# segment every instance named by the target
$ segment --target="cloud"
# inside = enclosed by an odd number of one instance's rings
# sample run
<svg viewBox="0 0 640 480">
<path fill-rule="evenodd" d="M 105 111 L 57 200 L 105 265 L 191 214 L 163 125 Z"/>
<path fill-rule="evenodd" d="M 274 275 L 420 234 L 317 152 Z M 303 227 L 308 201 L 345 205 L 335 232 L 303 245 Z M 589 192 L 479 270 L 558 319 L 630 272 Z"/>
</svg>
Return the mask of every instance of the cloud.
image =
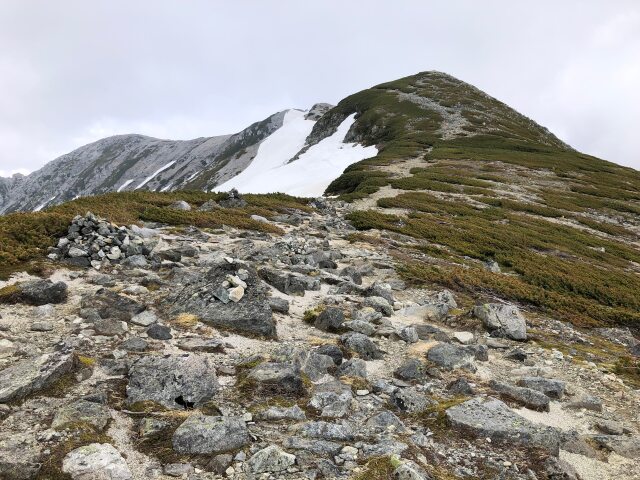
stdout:
<svg viewBox="0 0 640 480">
<path fill-rule="evenodd" d="M 345 96 L 372 85 L 421 71 L 434 69 L 446 71 L 487 91 L 555 132 L 578 149 L 639 168 L 637 130 L 640 105 L 637 92 L 640 48 L 639 7 L 636 1 L 599 2 L 567 1 L 512 2 L 508 0 L 432 2 L 401 0 L 391 3 L 379 0 L 300 2 L 295 0 L 226 2 L 162 0 L 112 0 L 108 2 L 7 0 L 0 3 L 0 170 L 36 169 L 55 157 L 108 134 L 133 133 L 176 139 L 232 133 L 287 107 L 308 107 L 318 101 L 336 102 Z"/>
</svg>

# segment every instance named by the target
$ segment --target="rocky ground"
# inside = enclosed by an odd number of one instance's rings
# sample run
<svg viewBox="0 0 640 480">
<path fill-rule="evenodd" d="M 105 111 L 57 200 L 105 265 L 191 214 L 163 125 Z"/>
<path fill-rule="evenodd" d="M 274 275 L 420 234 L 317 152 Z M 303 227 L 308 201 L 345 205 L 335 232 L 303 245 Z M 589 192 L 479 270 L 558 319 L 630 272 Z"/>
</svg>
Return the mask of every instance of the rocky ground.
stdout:
<svg viewBox="0 0 640 480">
<path fill-rule="evenodd" d="M 92 216 L 76 219 L 66 239 L 49 256 L 58 265 L 46 281 L 19 274 L 0 287 L 0 479 L 164 479 L 265 478 L 534 479 L 640 479 L 640 393 L 598 360 L 620 348 L 640 354 L 640 343 L 626 330 L 585 331 L 495 299 L 488 303 L 455 292 L 409 289 L 393 266 L 394 237 L 378 231 L 367 244 L 350 236 L 354 230 L 342 217 L 349 206 L 322 199 L 313 213 L 295 212 L 270 219 L 287 233 L 282 236 L 236 230 L 165 229 L 151 224 L 133 231 L 114 228 Z"/>
</svg>

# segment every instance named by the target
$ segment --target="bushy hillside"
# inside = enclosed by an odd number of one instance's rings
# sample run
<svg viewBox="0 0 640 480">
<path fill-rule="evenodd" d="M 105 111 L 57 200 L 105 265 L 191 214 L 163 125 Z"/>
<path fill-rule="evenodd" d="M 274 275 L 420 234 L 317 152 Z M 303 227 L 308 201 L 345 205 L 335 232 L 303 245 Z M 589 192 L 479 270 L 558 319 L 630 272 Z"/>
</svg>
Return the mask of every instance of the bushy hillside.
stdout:
<svg viewBox="0 0 640 480">
<path fill-rule="evenodd" d="M 374 87 L 344 99 L 331 113 L 340 117 L 357 111 L 358 117 L 351 134 L 364 142 L 378 144 L 380 155 L 353 165 L 329 186 L 327 192 L 354 203 L 357 210 L 349 217 L 359 229 L 386 229 L 411 237 L 397 253 L 407 278 L 417 283 L 435 283 L 523 302 L 582 325 L 616 324 L 637 328 L 640 324 L 640 250 L 637 243 L 640 230 L 640 172 L 576 152 L 536 123 L 469 85 L 443 74 L 428 72 Z M 486 268 L 489 262 L 496 262 L 501 272 Z"/>
<path fill-rule="evenodd" d="M 115 193 L 83 198 L 57 206 L 41 212 L 14 213 L 0 217 L 0 279 L 7 278 L 11 273 L 24 268 L 37 272 L 43 268 L 47 248 L 54 245 L 59 237 L 65 234 L 74 216 L 85 214 L 88 210 L 117 224 L 126 225 L 147 221 L 179 226 L 195 226 L 201 228 L 219 228 L 224 225 L 259 231 L 265 231 L 278 234 L 282 231 L 278 227 L 251 219 L 252 214 L 267 216 L 291 208 L 302 210 L 308 210 L 305 200 L 283 195 L 247 195 L 243 197 L 249 205 L 242 208 L 217 208 L 210 211 L 197 211 L 196 208 L 210 200 L 217 201 L 226 198 L 227 194 L 215 194 L 193 191 L 184 191 L 168 193 L 159 193 L 144 191 Z M 172 203 L 182 200 L 187 202 L 195 209 L 190 211 L 181 211 L 169 208 Z"/>
</svg>

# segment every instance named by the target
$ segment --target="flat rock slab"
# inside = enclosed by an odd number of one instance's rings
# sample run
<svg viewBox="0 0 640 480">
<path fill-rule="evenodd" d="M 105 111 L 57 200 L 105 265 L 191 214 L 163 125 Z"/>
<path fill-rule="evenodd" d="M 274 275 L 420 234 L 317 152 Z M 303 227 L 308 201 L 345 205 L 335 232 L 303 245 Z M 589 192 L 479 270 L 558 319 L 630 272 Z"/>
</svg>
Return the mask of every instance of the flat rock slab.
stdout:
<svg viewBox="0 0 640 480">
<path fill-rule="evenodd" d="M 122 455 L 111 444 L 105 444 L 93 443 L 73 450 L 67 454 L 63 461 L 63 472 L 67 473 L 73 480 L 131 480 L 133 476 Z"/>
<path fill-rule="evenodd" d="M 21 360 L 0 372 L 0 404 L 21 399 L 33 393 L 48 387 L 67 373 L 71 371 L 74 365 L 74 357 L 71 351 L 61 351 L 43 355 L 38 357 Z"/>
<path fill-rule="evenodd" d="M 513 443 L 538 446 L 547 450 L 552 454 L 557 456 L 559 452 L 560 434 L 558 430 L 550 427 L 536 425 L 510 410 L 508 406 L 501 401 L 491 397 L 477 397 L 446 410 L 446 416 L 452 427 L 464 433 L 470 433 L 477 437 L 489 437 L 493 442 Z"/>
<path fill-rule="evenodd" d="M 205 455 L 232 452 L 249 445 L 251 441 L 249 433 L 243 420 L 235 417 L 221 417 L 198 415 L 192 415 L 176 429 L 172 438 L 173 447 L 176 452 L 183 454 L 198 454 Z"/>
<path fill-rule="evenodd" d="M 262 283 L 254 269 L 247 265 L 239 263 L 229 263 L 225 262 L 212 267 L 205 275 L 185 275 L 177 280 L 183 284 L 183 288 L 177 288 L 177 293 L 168 299 L 168 304 L 172 314 L 189 313 L 198 316 L 202 321 L 215 327 L 233 331 L 244 335 L 271 338 L 276 338 L 276 328 L 267 294 L 267 289 Z M 216 294 L 229 276 L 235 277 L 240 269 L 246 270 L 246 276 L 244 294 L 237 302 L 232 301 L 224 302 L 220 300 Z"/>
<path fill-rule="evenodd" d="M 207 357 L 195 354 L 185 355 L 149 356 L 140 358 L 131 366 L 127 388 L 127 401 L 129 405 L 139 402 L 150 401 L 172 409 L 181 409 L 199 406 L 209 400 L 218 389 L 218 384 L 214 365 L 209 361 Z"/>
</svg>

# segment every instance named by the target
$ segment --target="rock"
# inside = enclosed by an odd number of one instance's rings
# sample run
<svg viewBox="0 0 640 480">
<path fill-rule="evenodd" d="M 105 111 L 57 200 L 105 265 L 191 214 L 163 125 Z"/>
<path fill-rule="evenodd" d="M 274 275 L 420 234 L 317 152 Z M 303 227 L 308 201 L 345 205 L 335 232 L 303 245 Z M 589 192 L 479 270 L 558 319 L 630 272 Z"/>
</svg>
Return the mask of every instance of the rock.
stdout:
<svg viewBox="0 0 640 480">
<path fill-rule="evenodd" d="M 262 223 L 271 223 L 268 219 L 262 216 L 253 214 L 255 215 L 251 215 L 250 218 L 255 221 Z"/>
<path fill-rule="evenodd" d="M 376 327 L 370 323 L 363 320 L 354 320 L 350 321 L 344 322 L 343 326 L 348 330 L 356 332 L 361 333 L 367 336 L 373 336 L 376 330 Z"/>
<path fill-rule="evenodd" d="M 485 304 L 474 307 L 473 311 L 474 315 L 482 321 L 485 326 L 494 336 L 510 338 L 510 339 L 523 341 L 527 339 L 526 328 L 526 321 L 516 306 L 512 305 L 497 304 Z"/>
<path fill-rule="evenodd" d="M 339 332 L 344 321 L 344 314 L 341 309 L 333 307 L 328 307 L 317 316 L 314 322 L 315 327 L 321 330 L 329 332 Z"/>
<path fill-rule="evenodd" d="M 40 470 L 41 466 L 41 447 L 33 436 L 27 433 L 14 433 L 12 434 L 4 433 L 0 439 L 0 477 L 4 480 L 29 480 L 35 478 Z"/>
<path fill-rule="evenodd" d="M 135 352 L 141 352 L 146 351 L 149 347 L 149 343 L 145 339 L 138 337 L 131 337 L 122 342 L 119 346 L 119 348 L 126 351 Z"/>
<path fill-rule="evenodd" d="M 338 381 L 331 381 L 317 386 L 315 391 L 309 402 L 309 406 L 319 411 L 321 417 L 336 418 L 344 417 L 349 411 L 353 397 L 353 395 L 350 387 Z"/>
<path fill-rule="evenodd" d="M 4 338 L 0 338 L 0 359 L 12 356 L 18 349 L 14 342 Z"/>
<path fill-rule="evenodd" d="M 269 338 L 276 338 L 276 329 L 267 295 L 267 291 L 252 268 L 236 262 L 232 263 L 224 262 L 216 265 L 203 275 L 194 275 L 184 278 L 185 288 L 178 289 L 175 295 L 169 297 L 168 304 L 172 314 L 189 313 L 196 315 L 204 322 L 216 327 L 235 331 L 241 334 L 254 335 Z M 247 270 L 246 287 L 242 301 L 224 303 L 214 296 L 217 288 L 225 281 L 228 275 L 236 275 L 238 267 Z"/>
<path fill-rule="evenodd" d="M 131 267 L 136 268 L 146 268 L 149 264 L 145 256 L 141 254 L 136 254 L 128 257 L 121 264 Z"/>
<path fill-rule="evenodd" d="M 462 332 L 455 332 L 453 333 L 453 337 L 460 343 L 464 345 L 468 345 L 474 342 L 474 337 L 473 333 L 461 331 Z"/>
<path fill-rule="evenodd" d="M 433 400 L 429 399 L 426 395 L 418 390 L 414 387 L 407 388 L 399 388 L 394 391 L 391 397 L 391 403 L 396 406 L 399 410 L 412 413 L 416 412 L 420 412 L 435 404 Z"/>
<path fill-rule="evenodd" d="M 93 323 L 93 328 L 98 335 L 111 336 L 120 336 L 125 334 L 128 330 L 125 322 L 114 319 L 109 318 L 105 319 L 101 319 L 97 320 Z"/>
<path fill-rule="evenodd" d="M 409 461 L 404 461 L 393 471 L 393 478 L 396 480 L 432 480 L 432 477 L 422 469 L 418 465 L 413 462 Z"/>
<path fill-rule="evenodd" d="M 229 298 L 232 302 L 236 303 L 240 301 L 243 298 L 244 294 L 244 289 L 242 286 L 238 286 L 229 290 Z"/>
<path fill-rule="evenodd" d="M 140 313 L 133 316 L 130 321 L 133 324 L 140 326 L 147 327 L 153 324 L 158 322 L 158 318 L 156 314 L 150 310 L 145 310 Z"/>
<path fill-rule="evenodd" d="M 263 420 L 270 421 L 291 420 L 298 421 L 302 421 L 306 419 L 305 413 L 297 404 L 292 407 L 271 407 L 259 414 L 258 418 Z"/>
<path fill-rule="evenodd" d="M 52 323 L 47 321 L 41 321 L 37 322 L 33 322 L 30 327 L 31 332 L 32 331 L 39 332 L 46 332 L 51 331 L 55 328 L 54 327 Z"/>
<path fill-rule="evenodd" d="M 602 412 L 603 408 L 603 404 L 602 400 L 594 396 L 588 395 L 584 395 L 577 399 L 564 405 L 564 408 L 573 409 L 584 409 L 593 411 L 598 412 Z"/>
<path fill-rule="evenodd" d="M 547 450 L 553 455 L 557 456 L 559 452 L 560 435 L 556 429 L 532 423 L 513 412 L 501 401 L 491 397 L 478 397 L 449 408 L 445 412 L 448 420 L 453 428 L 464 433 L 469 433 L 482 438 L 489 438 L 494 442 L 508 444 L 520 444 L 526 446 L 533 445 L 541 447 Z"/>
<path fill-rule="evenodd" d="M 148 439 L 157 438 L 168 429 L 171 425 L 166 421 L 159 419 L 150 417 L 148 418 L 144 418 L 139 422 L 138 429 L 139 436 L 143 439 Z"/>
<path fill-rule="evenodd" d="M 334 360 L 330 356 L 314 352 L 301 351 L 297 356 L 296 354 L 295 362 L 302 372 L 312 381 L 318 381 L 331 373 L 335 368 Z"/>
<path fill-rule="evenodd" d="M 153 339 L 160 340 L 169 340 L 173 338 L 170 327 L 156 323 L 148 328 L 146 332 L 149 337 Z"/>
<path fill-rule="evenodd" d="M 177 346 L 182 350 L 189 351 L 211 353 L 225 353 L 225 345 L 222 341 L 214 339 L 188 338 L 179 342 Z"/>
<path fill-rule="evenodd" d="M 463 377 L 460 377 L 447 385 L 447 390 L 454 394 L 463 395 L 474 395 L 475 391 L 471 384 L 470 384 L 468 380 Z"/>
<path fill-rule="evenodd" d="M 518 387 L 493 380 L 488 384 L 493 390 L 499 393 L 503 396 L 515 401 L 530 409 L 540 411 L 549 411 L 549 398 L 544 393 L 528 388 Z"/>
<path fill-rule="evenodd" d="M 268 268 L 261 268 L 258 273 L 265 282 L 279 290 L 281 292 L 289 295 L 302 296 L 306 290 L 320 290 L 320 280 L 304 275 L 278 271 Z"/>
<path fill-rule="evenodd" d="M 219 205 L 224 208 L 242 208 L 247 206 L 247 202 L 246 202 L 235 188 L 230 190 L 227 194 L 227 198 L 218 201 Z"/>
<path fill-rule="evenodd" d="M 419 360 L 415 358 L 411 358 L 404 361 L 394 372 L 395 377 L 405 381 L 423 381 L 426 377 L 426 369 L 423 363 Z"/>
<path fill-rule="evenodd" d="M 565 388 L 565 382 L 559 380 L 540 377 L 524 377 L 517 382 L 519 386 L 529 388 L 543 393 L 547 396 L 553 399 L 561 399 L 563 396 Z"/>
<path fill-rule="evenodd" d="M 384 315 L 388 317 L 392 316 L 394 311 L 393 308 L 387 299 L 377 296 L 372 296 L 364 298 L 364 306 L 370 307 Z"/>
<path fill-rule="evenodd" d="M 129 381 L 126 389 L 128 405 L 132 405 L 138 402 L 151 401 L 170 409 L 181 409 L 197 407 L 210 400 L 218 388 L 218 384 L 214 366 L 207 357 L 194 354 L 183 355 L 153 356 L 142 357 L 132 364 L 129 374 Z"/>
<path fill-rule="evenodd" d="M 393 413 L 387 410 L 383 410 L 368 419 L 365 424 L 367 427 L 376 432 L 392 431 L 397 432 L 404 432 L 406 428 L 403 422 Z"/>
<path fill-rule="evenodd" d="M 212 211 L 216 209 L 221 208 L 219 204 L 216 201 L 212 200 L 208 200 L 200 206 L 197 210 L 200 211 L 206 211 L 204 212 Z"/>
<path fill-rule="evenodd" d="M 131 480 L 133 476 L 122 455 L 111 444 L 105 444 L 93 443 L 75 449 L 68 453 L 63 460 L 63 472 L 67 474 L 74 480 Z"/>
<path fill-rule="evenodd" d="M 0 371 L 0 403 L 6 403 L 14 400 L 18 400 L 47 387 L 72 370 L 74 363 L 73 353 L 64 348 L 63 350 L 33 358 L 20 360 L 4 370 Z"/>
<path fill-rule="evenodd" d="M 206 455 L 233 452 L 251 444 L 249 433 L 243 420 L 235 417 L 222 417 L 198 415 L 192 415 L 179 426 L 174 433 L 172 439 L 173 448 L 178 454 L 199 455 Z"/>
<path fill-rule="evenodd" d="M 594 435 L 590 437 L 590 442 L 602 449 L 616 453 L 621 456 L 634 460 L 640 457 L 640 436 L 622 435 Z"/>
<path fill-rule="evenodd" d="M 101 404 L 81 399 L 79 399 L 57 410 L 50 428 L 58 430 L 75 427 L 79 424 L 92 426 L 98 431 L 103 431 L 111 418 L 108 408 Z"/>
<path fill-rule="evenodd" d="M 165 475 L 175 477 L 183 477 L 194 473 L 195 469 L 191 464 L 187 463 L 174 463 L 172 464 L 168 464 L 164 466 L 163 471 Z"/>
<path fill-rule="evenodd" d="M 71 258 L 86 257 L 90 255 L 87 251 L 76 246 L 73 246 L 68 250 L 67 255 Z"/>
<path fill-rule="evenodd" d="M 595 421 L 595 427 L 603 433 L 609 435 L 622 435 L 624 432 L 623 424 L 621 422 L 610 420 L 604 420 L 603 419 Z"/>
<path fill-rule="evenodd" d="M 353 429 L 350 425 L 343 425 L 335 423 L 331 423 L 322 421 L 316 421 L 314 422 L 309 422 L 303 425 L 301 432 L 304 436 L 324 440 L 344 442 L 352 441 L 355 435 Z"/>
<path fill-rule="evenodd" d="M 44 304 L 46 305 L 41 305 L 35 308 L 35 312 L 34 313 L 36 317 L 43 318 L 49 318 L 54 316 L 55 314 L 55 309 L 53 305 L 49 304 Z"/>
<path fill-rule="evenodd" d="M 374 360 L 383 358 L 383 353 L 374 342 L 365 335 L 351 331 L 350 333 L 344 334 L 340 337 L 340 342 L 347 348 L 355 352 L 364 360 Z"/>
<path fill-rule="evenodd" d="M 289 312 L 289 301 L 285 299 L 277 297 L 268 297 L 269 304 L 272 311 L 285 314 Z"/>
<path fill-rule="evenodd" d="M 57 304 L 65 302 L 67 298 L 67 285 L 63 282 L 58 282 L 54 283 L 49 280 L 33 280 L 35 281 L 20 282 L 0 289 L 0 304 L 5 303 L 11 304 L 20 303 L 36 306 L 51 304 Z"/>
<path fill-rule="evenodd" d="M 229 454 L 219 454 L 215 455 L 207 465 L 207 469 L 219 475 L 223 475 L 233 462 L 233 455 Z"/>
<path fill-rule="evenodd" d="M 437 365 L 448 370 L 452 370 L 462 368 L 471 371 L 475 371 L 475 366 L 473 362 L 475 358 L 474 352 L 470 349 L 463 346 L 445 343 L 439 343 L 430 349 L 427 354 L 427 359 Z"/>
<path fill-rule="evenodd" d="M 419 336 L 416 328 L 412 326 L 406 326 L 396 330 L 395 333 L 399 339 L 404 341 L 409 344 L 419 342 Z"/>
<path fill-rule="evenodd" d="M 93 295 L 84 296 L 81 303 L 82 308 L 91 308 L 95 309 L 101 318 L 118 320 L 128 322 L 136 315 L 145 310 L 145 306 L 127 297 L 118 294 L 108 289 L 102 288 Z"/>
<path fill-rule="evenodd" d="M 183 211 L 189 211 L 191 210 L 191 206 L 186 201 L 180 200 L 173 203 L 169 206 L 169 208 Z"/>
<path fill-rule="evenodd" d="M 335 365 L 341 365 L 343 358 L 343 354 L 341 349 L 337 345 L 331 344 L 326 344 L 319 347 L 314 351 L 318 354 L 329 356 L 333 361 Z"/>
<path fill-rule="evenodd" d="M 296 457 L 282 450 L 277 445 L 271 445 L 261 450 L 260 450 L 250 457 L 247 463 L 252 473 L 271 473 L 284 471 L 295 463 Z"/>
<path fill-rule="evenodd" d="M 316 455 L 327 456 L 333 456 L 338 454 L 343 446 L 339 443 L 311 438 L 307 438 L 296 436 L 289 436 L 284 438 L 283 446 L 286 448 L 296 450 L 304 450 Z"/>
<path fill-rule="evenodd" d="M 363 360 L 358 358 L 354 358 L 343 362 L 339 367 L 337 371 L 337 376 L 357 377 L 367 379 L 367 373 L 366 362 Z"/>
<path fill-rule="evenodd" d="M 302 395 L 305 391 L 301 373 L 292 365 L 283 363 L 265 362 L 251 369 L 247 376 L 247 380 L 253 384 L 258 391 L 271 394 Z"/>
</svg>

